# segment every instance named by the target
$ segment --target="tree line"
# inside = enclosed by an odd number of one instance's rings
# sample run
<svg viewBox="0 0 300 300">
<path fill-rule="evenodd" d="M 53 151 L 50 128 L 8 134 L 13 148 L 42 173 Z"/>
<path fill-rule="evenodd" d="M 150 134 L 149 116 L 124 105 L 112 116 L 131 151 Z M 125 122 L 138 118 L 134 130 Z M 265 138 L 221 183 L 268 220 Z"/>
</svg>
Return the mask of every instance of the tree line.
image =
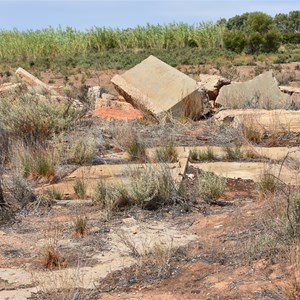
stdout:
<svg viewBox="0 0 300 300">
<path fill-rule="evenodd" d="M 218 24 L 227 26 L 224 36 L 224 44 L 227 49 L 239 53 L 244 52 L 252 54 L 260 52 L 268 53 L 277 51 L 282 43 L 300 44 L 300 11 L 292 11 L 286 14 L 282 13 L 278 14 L 273 17 L 262 12 L 257 12 L 245 13 L 241 15 L 237 15 L 227 20 L 223 19 L 219 20 Z"/>
</svg>

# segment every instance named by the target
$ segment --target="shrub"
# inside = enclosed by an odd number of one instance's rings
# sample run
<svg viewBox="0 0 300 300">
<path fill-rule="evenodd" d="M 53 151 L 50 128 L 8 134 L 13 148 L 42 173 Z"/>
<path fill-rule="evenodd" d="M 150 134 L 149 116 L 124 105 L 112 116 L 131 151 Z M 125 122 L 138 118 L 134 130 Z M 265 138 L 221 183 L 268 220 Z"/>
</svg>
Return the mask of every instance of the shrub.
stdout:
<svg viewBox="0 0 300 300">
<path fill-rule="evenodd" d="M 134 172 L 131 178 L 129 190 L 130 197 L 131 197 L 135 204 L 147 209 L 155 209 L 159 206 L 162 206 L 171 202 L 174 195 L 177 191 L 175 184 L 169 170 L 165 167 L 161 166 L 157 169 L 150 167 L 145 167 L 141 169 Z"/>
<path fill-rule="evenodd" d="M 144 143 L 140 142 L 138 138 L 135 135 L 132 140 L 126 145 L 126 149 L 129 155 L 130 159 L 130 160 L 135 161 L 146 162 L 148 158 L 147 159 L 146 151 L 146 147 Z"/>
<path fill-rule="evenodd" d="M 3 128 L 14 137 L 19 138 L 32 143 L 45 140 L 51 136 L 53 132 L 57 132 L 65 128 L 79 116 L 74 109 L 70 108 L 67 103 L 60 103 L 56 101 L 44 101 L 33 95 L 22 95 L 24 96 L 17 97 L 13 103 L 8 99 L 1 99 L 0 104 L 0 128 Z"/>
<path fill-rule="evenodd" d="M 82 237 L 86 234 L 88 221 L 87 222 L 87 217 L 79 216 L 77 216 L 73 222 L 74 226 L 74 230 L 76 235 Z"/>
<path fill-rule="evenodd" d="M 22 176 L 26 178 L 30 176 L 35 177 L 43 177 L 49 180 L 54 177 L 55 173 L 55 167 L 57 160 L 53 152 L 50 148 L 36 147 L 25 146 L 21 144 L 15 144 L 13 150 L 13 157 L 15 166 L 21 174 Z"/>
<path fill-rule="evenodd" d="M 112 211 L 122 207 L 128 204 L 129 202 L 129 198 L 127 190 L 120 184 L 114 184 L 108 183 L 104 181 L 99 181 L 96 186 L 93 192 L 92 199 L 93 202 L 97 204 L 102 208 L 107 210 L 108 211 Z"/>
<path fill-rule="evenodd" d="M 75 193 L 79 198 L 84 199 L 86 196 L 86 185 L 83 179 L 79 179 L 77 178 L 74 183 L 73 188 Z"/>
<path fill-rule="evenodd" d="M 226 158 L 231 160 L 238 159 L 242 156 L 241 146 L 236 144 L 234 145 L 226 145 L 224 148 L 224 150 L 226 154 Z"/>
<path fill-rule="evenodd" d="M 158 162 L 164 162 L 173 163 L 178 161 L 178 153 L 173 143 L 170 143 L 166 145 L 157 149 L 156 152 L 156 158 Z"/>
<path fill-rule="evenodd" d="M 212 147 L 207 147 L 206 150 L 202 150 L 192 149 L 190 151 L 190 156 L 192 160 L 206 160 L 211 161 L 215 159 L 215 155 Z"/>
<path fill-rule="evenodd" d="M 53 188 L 50 190 L 48 190 L 48 193 L 51 198 L 55 200 L 62 200 L 64 196 L 62 191 L 58 190 L 60 189 Z"/>
<path fill-rule="evenodd" d="M 224 36 L 224 42 L 226 49 L 233 51 L 237 53 L 241 53 L 244 49 L 246 45 L 246 39 L 244 33 L 240 30 L 234 30 L 232 31 L 227 31 Z"/>
<path fill-rule="evenodd" d="M 268 171 L 266 169 L 261 175 L 258 183 L 259 189 L 262 195 L 265 197 L 269 195 L 274 195 L 278 188 L 278 185 L 279 183 L 276 177 Z"/>
<path fill-rule="evenodd" d="M 222 177 L 210 172 L 206 172 L 200 177 L 199 178 L 197 184 L 198 191 L 200 195 L 205 201 L 209 203 L 213 202 L 219 198 L 221 197 L 224 192 L 226 186 L 226 182 L 227 182 L 226 178 Z"/>
<path fill-rule="evenodd" d="M 92 140 L 82 139 L 82 138 L 72 142 L 72 143 L 67 155 L 67 160 L 72 163 L 80 164 L 81 165 L 85 163 L 87 163 L 91 161 L 96 151 L 96 145 L 94 141 Z"/>
</svg>

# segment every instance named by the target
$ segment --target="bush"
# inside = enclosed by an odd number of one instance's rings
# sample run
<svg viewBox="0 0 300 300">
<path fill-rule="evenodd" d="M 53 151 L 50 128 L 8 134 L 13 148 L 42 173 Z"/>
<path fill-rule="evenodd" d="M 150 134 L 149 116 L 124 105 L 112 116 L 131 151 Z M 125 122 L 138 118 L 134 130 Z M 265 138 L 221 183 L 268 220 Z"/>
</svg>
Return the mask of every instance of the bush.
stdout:
<svg viewBox="0 0 300 300">
<path fill-rule="evenodd" d="M 224 192 L 226 186 L 226 182 L 227 182 L 226 178 L 219 176 L 213 173 L 207 172 L 200 177 L 199 177 L 197 185 L 198 191 L 200 195 L 206 202 L 210 203 L 215 201 L 219 198 L 221 197 Z"/>
<path fill-rule="evenodd" d="M 84 199 L 86 196 L 86 185 L 83 179 L 76 179 L 74 184 L 73 187 L 75 193 L 80 199 Z"/>
<path fill-rule="evenodd" d="M 190 151 L 190 156 L 192 160 L 206 160 L 211 161 L 215 159 L 215 157 L 214 152 L 212 147 L 207 147 L 206 150 L 202 150 L 192 149 Z"/>
<path fill-rule="evenodd" d="M 276 177 L 268 171 L 265 171 L 261 174 L 259 184 L 258 182 L 259 189 L 263 197 L 269 196 L 270 195 L 274 195 L 275 193 L 278 189 L 278 185 L 279 183 Z"/>
<path fill-rule="evenodd" d="M 16 144 L 13 150 L 14 155 L 14 163 L 17 169 L 22 176 L 26 178 L 30 176 L 35 177 L 43 177 L 49 180 L 55 176 L 55 167 L 57 160 L 51 149 L 47 148 L 46 149 L 40 146 L 36 147 L 25 146 L 21 144 Z"/>
<path fill-rule="evenodd" d="M 0 128 L 4 128 L 8 133 L 14 137 L 23 139 L 24 141 L 33 143 L 47 139 L 54 133 L 66 128 L 68 125 L 76 119 L 78 115 L 74 109 L 70 108 L 67 103 L 59 103 L 56 101 L 44 101 L 33 95 L 24 95 L 20 97 L 17 97 L 13 103 L 8 99 L 0 99 Z"/>
<path fill-rule="evenodd" d="M 92 159 L 96 151 L 96 145 L 94 141 L 95 140 L 91 140 L 79 138 L 79 139 L 71 143 L 71 146 L 69 150 L 68 149 L 67 158 L 68 162 L 77 164 L 82 165 L 82 164 L 91 162 Z"/>
<path fill-rule="evenodd" d="M 173 163 L 178 161 L 178 153 L 173 143 L 170 143 L 166 145 L 157 149 L 156 152 L 156 158 L 158 162 L 162 162 Z"/>
<path fill-rule="evenodd" d="M 131 178 L 130 184 L 129 191 L 130 196 L 135 204 L 144 208 L 149 209 L 155 209 L 159 206 L 171 203 L 173 197 L 177 191 L 172 177 L 169 170 L 165 167 L 161 166 L 158 170 L 150 167 L 145 167 L 140 170 L 136 170 Z"/>
<path fill-rule="evenodd" d="M 227 31 L 224 36 L 224 44 L 227 50 L 228 49 L 229 50 L 237 53 L 241 53 L 244 49 L 246 45 L 246 40 L 245 35 L 242 31 L 238 30 L 234 30 L 232 31 Z"/>
<path fill-rule="evenodd" d="M 242 155 L 241 146 L 236 144 L 234 145 L 226 145 L 224 148 L 224 150 L 226 154 L 226 158 L 230 160 L 239 159 Z"/>
<path fill-rule="evenodd" d="M 130 160 L 134 161 L 145 162 L 148 160 L 146 152 L 146 147 L 144 143 L 140 142 L 138 138 L 135 135 L 132 140 L 126 145 L 126 149 L 129 155 L 130 159 Z"/>
<path fill-rule="evenodd" d="M 96 186 L 92 195 L 92 201 L 97 204 L 103 209 L 107 210 L 108 211 L 112 211 L 117 209 L 123 207 L 129 203 L 129 198 L 127 190 L 120 184 L 114 184 L 108 183 L 104 181 L 99 181 Z"/>
</svg>

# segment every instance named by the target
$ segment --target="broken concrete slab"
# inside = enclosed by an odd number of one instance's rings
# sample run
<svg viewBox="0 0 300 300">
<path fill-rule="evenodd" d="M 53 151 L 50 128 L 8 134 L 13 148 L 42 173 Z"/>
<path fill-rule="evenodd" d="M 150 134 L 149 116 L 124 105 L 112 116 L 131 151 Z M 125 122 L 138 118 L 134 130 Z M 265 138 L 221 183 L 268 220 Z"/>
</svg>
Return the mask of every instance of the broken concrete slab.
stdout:
<svg viewBox="0 0 300 300">
<path fill-rule="evenodd" d="M 156 117 L 166 112 L 171 114 L 176 118 L 187 118 L 198 119 L 203 115 L 207 114 L 210 110 L 209 100 L 205 92 L 200 90 L 196 81 L 155 57 L 152 55 L 133 68 L 127 71 L 123 74 L 114 76 L 111 81 L 114 85 L 117 91 L 129 102 L 135 107 L 141 110 L 146 114 L 150 114 Z"/>
<path fill-rule="evenodd" d="M 300 94 L 300 89 L 299 87 L 287 86 L 279 86 L 279 89 L 284 93 L 286 93 L 290 95 L 295 94 L 293 93 Z"/>
<path fill-rule="evenodd" d="M 208 95 L 210 100 L 216 100 L 217 97 L 219 93 L 219 90 L 225 85 L 229 85 L 231 82 L 232 81 L 228 79 L 218 75 L 202 74 L 200 74 L 199 79 L 200 81 L 198 82 L 199 86 L 207 90 Z"/>
<path fill-rule="evenodd" d="M 51 88 L 51 87 L 40 80 L 22 68 L 20 66 L 16 71 L 16 75 L 25 83 L 34 89 L 34 91 L 39 92 L 49 92 L 53 95 L 58 95 L 58 93 Z"/>
<path fill-rule="evenodd" d="M 249 81 L 245 82 L 237 83 L 233 83 L 229 85 L 223 86 L 220 90 L 218 97 L 216 98 L 216 102 L 224 107 L 228 108 L 239 109 L 245 108 L 276 109 L 287 109 L 292 108 L 293 102 L 290 96 L 281 92 L 279 88 L 276 80 L 273 75 L 272 71 L 268 71 L 256 77 Z"/>
<path fill-rule="evenodd" d="M 218 112 L 214 117 L 214 119 L 217 123 L 231 126 L 237 128 L 243 123 L 252 123 L 259 128 L 263 130 L 272 132 L 275 130 L 279 132 L 300 132 L 300 111 L 280 110 L 272 110 L 272 111 L 260 109 L 247 109 L 245 110 L 223 110 Z"/>
<path fill-rule="evenodd" d="M 292 170 L 286 167 L 279 164 L 266 165 L 265 162 L 227 162 L 213 162 L 209 163 L 194 163 L 189 165 L 207 172 L 212 172 L 218 175 L 234 179 L 240 178 L 245 179 L 250 179 L 256 182 L 259 181 L 262 174 L 267 171 L 280 179 L 287 184 L 292 184 L 294 185 L 299 184 L 299 174 L 297 170 Z"/>
</svg>

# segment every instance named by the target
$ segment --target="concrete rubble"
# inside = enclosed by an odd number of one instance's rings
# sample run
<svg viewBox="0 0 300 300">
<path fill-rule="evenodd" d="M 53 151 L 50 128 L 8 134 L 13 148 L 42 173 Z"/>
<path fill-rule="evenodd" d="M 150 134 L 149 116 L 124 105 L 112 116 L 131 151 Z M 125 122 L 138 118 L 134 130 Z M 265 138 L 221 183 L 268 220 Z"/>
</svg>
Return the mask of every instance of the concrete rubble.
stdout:
<svg viewBox="0 0 300 300">
<path fill-rule="evenodd" d="M 210 112 L 210 107 L 209 100 L 206 93 L 200 89 L 196 81 L 179 71 L 151 55 L 139 64 L 127 71 L 123 74 L 114 76 L 111 81 L 114 85 L 117 91 L 130 103 L 136 108 L 141 109 L 144 113 L 157 117 L 165 113 L 169 113 L 175 118 L 190 118 L 196 120 Z"/>
<path fill-rule="evenodd" d="M 214 119 L 218 124 L 222 124 L 230 126 L 237 128 L 243 123 L 255 124 L 255 126 L 267 131 L 273 131 L 275 130 L 285 132 L 300 132 L 300 111 L 282 110 L 276 110 L 250 109 L 240 109 L 235 110 L 223 110 L 214 115 Z"/>
<path fill-rule="evenodd" d="M 40 80 L 34 76 L 30 73 L 23 69 L 24 68 L 19 67 L 16 71 L 16 75 L 25 83 L 34 89 L 37 93 L 44 92 L 46 91 L 51 93 L 53 95 L 58 95 L 58 93 L 51 88 L 51 87 Z"/>
<path fill-rule="evenodd" d="M 287 109 L 292 108 L 293 102 L 290 96 L 281 92 L 279 88 L 276 80 L 273 75 L 272 71 L 268 71 L 246 82 L 238 83 L 233 83 L 229 85 L 223 86 L 220 90 L 218 97 L 216 99 L 216 103 L 224 107 L 237 109 L 248 108 L 273 109 Z"/>
<path fill-rule="evenodd" d="M 216 100 L 217 97 L 219 93 L 219 90 L 225 85 L 229 85 L 231 82 L 232 81 L 228 79 L 221 76 L 215 75 L 204 74 L 200 74 L 199 79 L 200 81 L 198 82 L 199 86 L 207 90 L 208 95 L 210 100 Z"/>
<path fill-rule="evenodd" d="M 62 102 L 67 102 L 71 103 L 74 108 L 82 108 L 83 106 L 81 102 L 79 100 L 60 95 L 60 94 L 51 88 L 51 87 L 40 80 L 22 68 L 19 67 L 16 71 L 16 75 L 28 86 L 33 90 L 38 98 L 43 101 L 49 100 L 53 101 Z M 46 94 L 47 96 L 43 95 Z"/>
</svg>

